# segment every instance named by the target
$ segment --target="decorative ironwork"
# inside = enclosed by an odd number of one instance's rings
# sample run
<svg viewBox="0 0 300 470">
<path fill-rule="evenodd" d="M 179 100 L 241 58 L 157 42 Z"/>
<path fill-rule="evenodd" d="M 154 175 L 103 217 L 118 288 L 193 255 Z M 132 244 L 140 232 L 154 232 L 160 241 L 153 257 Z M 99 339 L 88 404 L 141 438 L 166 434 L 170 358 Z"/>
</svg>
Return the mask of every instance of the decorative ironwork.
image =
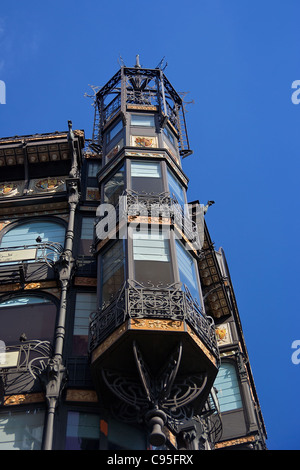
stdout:
<svg viewBox="0 0 300 470">
<path fill-rule="evenodd" d="M 95 109 L 93 132 L 92 144 L 102 148 L 104 127 L 116 114 L 120 110 L 124 115 L 126 105 L 150 106 L 154 106 L 159 110 L 161 123 L 165 123 L 167 119 L 177 132 L 179 137 L 180 154 L 184 157 L 192 153 L 189 147 L 184 111 L 183 101 L 180 95 L 176 91 L 166 77 L 161 68 L 149 69 L 141 68 L 138 59 L 135 67 L 128 67 L 122 66 L 120 70 L 101 88 L 96 86 L 91 86 L 94 93 L 93 95 L 85 94 L 94 100 L 93 105 Z"/>
<path fill-rule="evenodd" d="M 178 372 L 182 355 L 182 345 L 180 342 L 166 363 L 161 373 L 157 375 L 153 375 L 151 370 L 149 370 L 142 353 L 135 340 L 133 343 L 133 351 L 138 373 L 138 379 L 135 377 L 122 376 L 119 372 L 103 369 L 102 376 L 105 382 L 108 387 L 118 399 L 124 402 L 123 409 L 126 413 L 121 417 L 130 416 L 134 416 L 137 421 L 144 419 L 153 427 L 150 437 L 150 442 L 154 445 L 163 445 L 165 438 L 160 427 L 168 420 L 172 421 L 186 418 L 186 407 L 200 395 L 206 386 L 207 378 L 205 373 L 194 376 L 184 377 L 179 377 Z M 120 407 L 118 404 L 119 412 L 120 414 Z"/>
<path fill-rule="evenodd" d="M 135 217 L 160 218 L 166 218 L 170 220 L 170 226 L 176 226 L 185 236 L 195 250 L 200 253 L 201 246 L 197 226 L 195 222 L 189 216 L 185 209 L 178 202 L 174 196 L 171 196 L 169 192 L 155 193 L 150 193 L 142 192 L 138 193 L 132 190 L 126 190 L 122 194 L 113 214 L 114 219 L 116 224 L 122 218 Z M 95 221 L 95 227 L 104 218 L 99 216 Z M 107 233 L 103 231 L 103 237 L 107 238 Z M 96 239 L 99 239 L 100 230 L 97 237 L 97 230 L 96 233 Z"/>
<path fill-rule="evenodd" d="M 57 260 L 63 251 L 63 248 L 61 244 L 56 242 L 40 242 L 37 238 L 37 244 L 23 245 L 15 246 L 10 249 L 6 248 L 0 248 L 0 253 L 13 252 L 17 254 L 19 250 L 26 250 L 35 249 L 36 251 L 35 259 L 28 261 L 33 262 L 44 262 L 49 266 L 53 267 L 53 263 Z M 13 259 L 9 264 L 14 263 Z"/>
<path fill-rule="evenodd" d="M 215 388 L 213 387 L 211 391 L 207 401 L 200 415 L 195 416 L 194 420 L 200 423 L 204 431 L 209 437 L 210 443 L 216 444 L 220 440 L 222 436 L 223 428 L 220 410 Z"/>
<path fill-rule="evenodd" d="M 5 394 L 9 395 L 31 390 L 37 385 L 41 386 L 38 380 L 46 369 L 50 357 L 52 353 L 52 345 L 47 341 L 32 340 L 21 342 L 19 345 L 7 346 L 4 353 L 9 353 L 14 352 L 18 353 L 18 359 L 16 365 L 13 367 L 0 367 L 0 376 L 2 380 Z"/>
<path fill-rule="evenodd" d="M 195 332 L 217 359 L 218 357 L 218 348 L 216 339 L 213 318 L 204 316 L 200 307 L 194 300 L 185 285 L 185 290 L 179 289 L 180 283 L 165 287 L 144 286 L 132 280 L 129 284 L 124 284 L 118 295 L 112 303 L 105 308 L 92 313 L 90 318 L 89 341 L 89 352 L 91 352 L 101 343 L 119 326 L 128 318 L 140 318 L 147 319 L 152 318 L 185 321 L 192 327 Z"/>
</svg>

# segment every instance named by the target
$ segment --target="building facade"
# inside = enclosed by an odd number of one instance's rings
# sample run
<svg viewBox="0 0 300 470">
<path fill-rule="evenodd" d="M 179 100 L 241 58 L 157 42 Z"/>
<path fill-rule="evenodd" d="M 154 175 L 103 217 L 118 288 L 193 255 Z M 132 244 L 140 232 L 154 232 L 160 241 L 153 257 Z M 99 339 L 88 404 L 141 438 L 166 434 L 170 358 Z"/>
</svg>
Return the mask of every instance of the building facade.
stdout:
<svg viewBox="0 0 300 470">
<path fill-rule="evenodd" d="M 0 139 L 0 449 L 87 450 L 157 449 L 168 450 L 266 449 L 266 433 L 252 374 L 233 288 L 224 252 L 214 248 L 204 217 L 207 207 L 197 201 L 187 202 L 188 179 L 183 170 L 182 160 L 192 153 L 189 146 L 182 99 L 160 68 L 152 69 L 141 68 L 138 58 L 135 67 L 122 67 L 103 87 L 94 90 L 94 126 L 92 139 L 86 139 L 83 130 L 73 130 L 70 120 L 67 131 L 39 135 L 17 136 Z"/>
</svg>

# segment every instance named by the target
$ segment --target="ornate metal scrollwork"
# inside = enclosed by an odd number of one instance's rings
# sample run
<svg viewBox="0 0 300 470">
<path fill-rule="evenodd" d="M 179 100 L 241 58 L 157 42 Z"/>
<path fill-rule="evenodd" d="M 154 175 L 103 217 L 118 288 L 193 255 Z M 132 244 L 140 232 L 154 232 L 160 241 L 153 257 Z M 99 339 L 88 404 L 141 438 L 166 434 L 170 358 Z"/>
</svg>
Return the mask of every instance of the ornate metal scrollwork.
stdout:
<svg viewBox="0 0 300 470">
<path fill-rule="evenodd" d="M 185 377 L 178 376 L 178 372 L 182 355 L 182 345 L 180 342 L 168 360 L 160 373 L 155 376 L 147 366 L 140 348 L 134 340 L 133 345 L 133 352 L 138 374 L 130 377 L 124 376 L 118 371 L 113 371 L 105 369 L 102 370 L 102 376 L 107 386 L 116 397 L 123 402 L 122 406 L 117 402 L 118 412 L 118 417 L 127 420 L 139 422 L 144 419 L 153 426 L 152 435 L 152 443 L 161 442 L 162 438 L 160 427 L 166 421 L 172 423 L 177 420 L 186 419 L 187 415 L 191 416 L 193 413 L 189 406 L 202 392 L 207 382 L 207 377 L 205 373 L 193 376 Z"/>
<path fill-rule="evenodd" d="M 18 361 L 15 367 L 4 368 L 0 369 L 0 372 L 4 389 L 6 394 L 13 394 L 26 391 L 31 391 L 35 386 L 41 387 L 38 381 L 42 376 L 44 371 L 46 370 L 49 359 L 52 353 L 52 345 L 47 341 L 32 340 L 23 342 L 19 345 L 5 347 L 7 353 L 14 352 L 18 353 Z"/>
<path fill-rule="evenodd" d="M 184 320 L 189 324 L 217 359 L 219 357 L 213 319 L 204 315 L 200 307 L 194 300 L 186 287 L 183 291 L 180 283 L 174 284 L 167 286 L 145 286 L 140 284 L 135 281 L 130 281 L 123 285 L 116 298 L 107 307 L 92 313 L 91 316 L 89 336 L 89 350 L 90 352 L 100 344 L 110 334 L 128 318 L 146 318 L 180 321 Z"/>
</svg>

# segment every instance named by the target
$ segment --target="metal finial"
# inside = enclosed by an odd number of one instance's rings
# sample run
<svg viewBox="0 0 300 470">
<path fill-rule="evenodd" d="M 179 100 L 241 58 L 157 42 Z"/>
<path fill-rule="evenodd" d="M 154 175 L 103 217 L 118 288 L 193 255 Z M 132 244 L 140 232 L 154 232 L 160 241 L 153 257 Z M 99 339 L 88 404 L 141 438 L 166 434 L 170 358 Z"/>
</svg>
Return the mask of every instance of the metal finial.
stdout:
<svg viewBox="0 0 300 470">
<path fill-rule="evenodd" d="M 139 55 L 136 55 L 136 63 L 135 67 L 138 68 L 142 67 L 140 65 L 139 59 Z"/>
</svg>

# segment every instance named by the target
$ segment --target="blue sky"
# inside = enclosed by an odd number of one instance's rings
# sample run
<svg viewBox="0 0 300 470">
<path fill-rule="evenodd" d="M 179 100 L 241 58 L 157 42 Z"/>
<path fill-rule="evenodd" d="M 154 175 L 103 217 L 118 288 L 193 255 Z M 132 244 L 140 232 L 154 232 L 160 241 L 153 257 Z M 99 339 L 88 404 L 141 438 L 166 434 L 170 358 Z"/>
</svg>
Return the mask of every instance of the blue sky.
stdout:
<svg viewBox="0 0 300 470">
<path fill-rule="evenodd" d="M 166 75 L 176 89 L 187 93 L 187 120 L 190 143 L 194 153 L 184 161 L 184 169 L 190 180 L 189 200 L 197 199 L 204 203 L 211 198 L 217 203 L 209 209 L 206 218 L 216 248 L 222 246 L 226 254 L 235 290 L 254 377 L 267 430 L 269 449 L 300 449 L 299 423 L 300 419 L 299 391 L 300 387 L 300 366 L 292 363 L 292 342 L 300 339 L 299 302 L 299 235 L 300 105 L 292 103 L 292 82 L 300 79 L 300 3 L 296 0 L 242 0 L 191 0 L 113 1 L 19 1 L 2 3 L 0 13 L 0 79 L 6 83 L 6 105 L 0 105 L 0 137 L 67 130 L 68 119 L 73 120 L 73 127 L 85 129 L 87 137 L 91 137 L 93 114 L 91 100 L 83 96 L 91 91 L 89 85 L 103 85 L 119 69 L 119 56 L 129 66 L 134 65 L 138 53 L 143 67 L 156 67 L 164 56 L 167 62 Z"/>
</svg>

